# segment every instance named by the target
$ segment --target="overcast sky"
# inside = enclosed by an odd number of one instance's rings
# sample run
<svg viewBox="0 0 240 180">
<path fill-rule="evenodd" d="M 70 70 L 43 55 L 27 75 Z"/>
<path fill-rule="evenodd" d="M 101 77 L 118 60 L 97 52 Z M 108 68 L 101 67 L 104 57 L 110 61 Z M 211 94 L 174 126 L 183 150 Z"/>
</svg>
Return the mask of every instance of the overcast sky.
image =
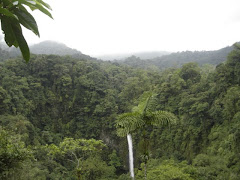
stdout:
<svg viewBox="0 0 240 180">
<path fill-rule="evenodd" d="M 47 40 L 54 40 L 63 43 L 72 48 L 79 49 L 82 53 L 94 56 L 117 53 L 122 53 L 146 51 L 167 51 L 206 50 L 215 50 L 230 45 L 240 40 L 240 0 L 44 0 L 49 3 L 53 9 L 52 14 L 55 20 L 52 20 L 46 16 L 40 13 L 34 12 L 34 16 L 38 22 L 41 38 L 35 36 L 26 29 L 24 33 L 29 44 Z"/>
</svg>

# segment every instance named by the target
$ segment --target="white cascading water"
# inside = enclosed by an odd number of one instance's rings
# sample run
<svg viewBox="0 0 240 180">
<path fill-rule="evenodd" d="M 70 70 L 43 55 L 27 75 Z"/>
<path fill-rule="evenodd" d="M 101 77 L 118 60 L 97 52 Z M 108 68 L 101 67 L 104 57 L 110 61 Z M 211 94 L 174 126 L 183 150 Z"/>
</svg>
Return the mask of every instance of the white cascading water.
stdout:
<svg viewBox="0 0 240 180">
<path fill-rule="evenodd" d="M 134 166 L 133 151 L 132 138 L 131 134 L 128 134 L 127 137 L 129 152 L 129 168 L 131 177 L 134 179 Z"/>
</svg>

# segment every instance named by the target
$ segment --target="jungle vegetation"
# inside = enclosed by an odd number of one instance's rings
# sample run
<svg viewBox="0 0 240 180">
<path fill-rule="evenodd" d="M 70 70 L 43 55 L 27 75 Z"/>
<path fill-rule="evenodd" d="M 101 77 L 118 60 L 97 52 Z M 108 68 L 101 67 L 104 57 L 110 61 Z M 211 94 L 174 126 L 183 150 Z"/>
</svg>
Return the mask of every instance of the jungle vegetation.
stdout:
<svg viewBox="0 0 240 180">
<path fill-rule="evenodd" d="M 230 52 L 225 62 L 221 63 L 216 66 L 205 64 L 200 66 L 196 63 L 192 62 L 184 64 L 180 67 L 173 67 L 162 70 L 157 69 L 153 70 L 137 68 L 115 62 L 106 62 L 93 59 L 83 59 L 79 57 L 50 55 L 32 55 L 28 64 L 20 57 L 7 59 L 0 63 L 0 179 L 18 179 L 23 180 L 42 179 L 53 180 L 57 179 L 72 180 L 76 179 L 99 180 L 125 180 L 129 178 L 128 169 L 128 157 L 127 140 L 117 136 L 116 123 L 119 115 L 129 112 L 141 102 L 141 98 L 144 93 L 151 92 L 155 94 L 154 112 L 166 111 L 177 117 L 176 122 L 170 126 L 145 126 L 144 131 L 147 135 L 148 145 L 148 159 L 146 163 L 142 158 L 143 152 L 147 152 L 142 145 L 145 140 L 142 135 L 142 128 L 136 129 L 132 132 L 134 147 L 135 168 L 136 180 L 144 179 L 145 163 L 147 167 L 147 179 L 180 180 L 238 180 L 240 176 L 240 46 L 236 43 L 234 50 Z"/>
</svg>

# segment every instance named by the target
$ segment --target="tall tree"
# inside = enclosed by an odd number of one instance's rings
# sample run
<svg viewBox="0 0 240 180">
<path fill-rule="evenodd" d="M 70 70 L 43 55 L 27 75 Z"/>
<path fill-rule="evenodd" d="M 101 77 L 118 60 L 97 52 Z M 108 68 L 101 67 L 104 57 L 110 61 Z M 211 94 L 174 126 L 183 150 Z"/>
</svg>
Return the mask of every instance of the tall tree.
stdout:
<svg viewBox="0 0 240 180">
<path fill-rule="evenodd" d="M 140 103 L 137 106 L 132 109 L 132 112 L 128 113 L 121 114 L 116 121 L 117 135 L 123 137 L 127 135 L 128 137 L 128 142 L 130 145 L 129 139 L 131 139 L 130 133 L 131 133 L 139 129 L 142 131 L 142 137 L 143 141 L 142 146 L 142 155 L 145 166 L 144 165 L 145 171 L 145 179 L 147 179 L 147 162 L 149 158 L 149 150 L 148 131 L 151 127 L 155 126 L 160 127 L 158 126 L 163 126 L 169 124 L 169 125 L 175 123 L 177 118 L 171 113 L 169 112 L 158 110 L 157 112 L 155 109 L 156 105 L 155 103 L 155 99 L 157 95 L 152 93 L 153 92 L 146 92 L 148 93 L 144 93 L 140 99 Z M 130 176 L 132 176 L 133 180 L 134 178 L 134 174 Z M 128 152 L 131 153 L 131 151 Z"/>
</svg>

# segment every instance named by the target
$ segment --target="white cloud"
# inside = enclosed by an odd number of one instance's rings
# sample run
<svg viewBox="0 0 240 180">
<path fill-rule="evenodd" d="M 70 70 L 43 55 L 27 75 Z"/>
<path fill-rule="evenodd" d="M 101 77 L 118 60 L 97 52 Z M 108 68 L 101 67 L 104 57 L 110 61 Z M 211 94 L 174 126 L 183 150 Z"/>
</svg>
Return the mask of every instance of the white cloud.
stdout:
<svg viewBox="0 0 240 180">
<path fill-rule="evenodd" d="M 240 4 L 238 0 L 167 0 L 78 0 L 60 0 L 50 1 L 48 3 L 52 6 L 54 19 L 52 20 L 40 13 L 34 13 L 38 23 L 41 35 L 41 40 L 25 32 L 28 42 L 32 43 L 48 39 L 60 41 L 87 54 L 94 55 L 113 53 L 160 50 L 176 51 L 191 50 L 202 50 L 217 49 L 233 43 L 240 40 L 240 20 L 239 16 Z"/>
</svg>

